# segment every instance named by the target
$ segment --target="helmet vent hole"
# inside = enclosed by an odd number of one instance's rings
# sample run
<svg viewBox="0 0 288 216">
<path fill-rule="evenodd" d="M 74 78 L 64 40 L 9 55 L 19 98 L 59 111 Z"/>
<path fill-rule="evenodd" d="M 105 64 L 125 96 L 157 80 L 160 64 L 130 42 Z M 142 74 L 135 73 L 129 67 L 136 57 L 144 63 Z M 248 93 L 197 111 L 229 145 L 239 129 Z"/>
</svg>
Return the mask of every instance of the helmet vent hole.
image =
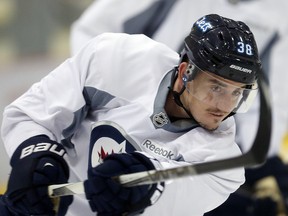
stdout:
<svg viewBox="0 0 288 216">
<path fill-rule="evenodd" d="M 222 31 L 221 30 L 218 34 L 218 36 L 219 40 L 224 41 L 224 36 Z"/>
<path fill-rule="evenodd" d="M 203 51 L 204 52 L 202 52 L 205 57 L 209 57 L 209 51 L 208 53 L 207 49 L 204 48 Z"/>
</svg>

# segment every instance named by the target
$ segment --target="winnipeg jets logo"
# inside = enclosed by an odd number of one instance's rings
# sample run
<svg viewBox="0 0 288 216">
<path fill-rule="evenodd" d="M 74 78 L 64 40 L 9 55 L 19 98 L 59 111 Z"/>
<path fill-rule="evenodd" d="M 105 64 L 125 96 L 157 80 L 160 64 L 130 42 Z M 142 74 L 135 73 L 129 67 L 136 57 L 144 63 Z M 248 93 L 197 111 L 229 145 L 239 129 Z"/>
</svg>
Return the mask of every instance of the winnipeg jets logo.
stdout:
<svg viewBox="0 0 288 216">
<path fill-rule="evenodd" d="M 124 153 L 126 148 L 126 140 L 121 143 L 118 143 L 114 140 L 108 137 L 102 137 L 95 142 L 92 149 L 91 160 L 91 164 L 93 168 L 104 161 L 102 160 L 110 154 L 117 153 Z"/>
<path fill-rule="evenodd" d="M 207 22 L 205 17 L 201 18 L 203 19 L 197 21 L 196 24 L 201 30 L 202 32 L 206 32 L 207 30 L 212 29 L 212 26 L 210 22 Z"/>
<path fill-rule="evenodd" d="M 103 161 L 108 155 L 116 153 L 134 152 L 136 149 L 139 150 L 139 147 L 128 135 L 120 126 L 113 122 L 102 121 L 104 122 L 97 122 L 93 127 L 91 133 L 89 153 L 89 161 L 88 165 L 90 169 L 91 168 L 96 166 L 103 162 Z"/>
</svg>

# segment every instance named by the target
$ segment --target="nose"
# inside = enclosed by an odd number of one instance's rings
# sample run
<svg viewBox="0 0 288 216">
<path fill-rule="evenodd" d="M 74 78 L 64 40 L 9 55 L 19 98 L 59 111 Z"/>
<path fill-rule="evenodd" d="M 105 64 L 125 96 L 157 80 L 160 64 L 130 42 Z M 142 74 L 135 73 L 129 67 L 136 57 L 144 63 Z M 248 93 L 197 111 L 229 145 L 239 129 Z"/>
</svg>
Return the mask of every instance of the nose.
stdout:
<svg viewBox="0 0 288 216">
<path fill-rule="evenodd" d="M 215 99 L 215 106 L 216 108 L 225 112 L 230 112 L 235 108 L 236 104 L 235 100 L 233 100 L 234 98 L 230 95 L 226 94 L 222 94 L 222 95 L 216 98 Z"/>
</svg>

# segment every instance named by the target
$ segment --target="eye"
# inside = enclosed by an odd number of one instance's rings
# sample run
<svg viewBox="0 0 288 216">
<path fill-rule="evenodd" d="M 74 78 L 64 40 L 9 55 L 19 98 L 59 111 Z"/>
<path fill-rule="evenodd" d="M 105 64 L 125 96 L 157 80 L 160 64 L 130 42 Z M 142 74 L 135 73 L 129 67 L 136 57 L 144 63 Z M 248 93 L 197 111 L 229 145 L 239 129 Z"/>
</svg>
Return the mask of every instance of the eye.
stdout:
<svg viewBox="0 0 288 216">
<path fill-rule="evenodd" d="M 213 85 L 212 87 L 211 85 L 211 90 L 214 92 L 221 92 L 222 91 L 222 87 L 218 85 Z"/>
<path fill-rule="evenodd" d="M 241 89 L 237 89 L 233 91 L 232 95 L 236 97 L 240 96 L 242 94 L 242 90 Z"/>
</svg>

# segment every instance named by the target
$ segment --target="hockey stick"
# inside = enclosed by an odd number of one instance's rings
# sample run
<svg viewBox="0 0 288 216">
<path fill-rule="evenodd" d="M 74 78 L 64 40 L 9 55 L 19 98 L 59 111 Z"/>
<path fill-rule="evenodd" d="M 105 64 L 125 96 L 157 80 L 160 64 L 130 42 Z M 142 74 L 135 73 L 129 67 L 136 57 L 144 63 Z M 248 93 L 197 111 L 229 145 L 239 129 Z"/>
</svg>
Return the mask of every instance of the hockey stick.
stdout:
<svg viewBox="0 0 288 216">
<path fill-rule="evenodd" d="M 114 178 L 123 185 L 129 187 L 146 184 L 150 184 L 163 181 L 201 174 L 240 167 L 248 167 L 264 163 L 266 158 L 270 143 L 271 131 L 271 106 L 269 98 L 269 89 L 267 81 L 265 80 L 264 73 L 260 73 L 259 76 L 258 81 L 260 97 L 260 112 L 258 129 L 252 146 L 250 150 L 240 156 L 214 161 L 178 167 L 162 170 L 154 170 L 129 174 L 118 176 Z M 63 185 L 52 185 L 48 187 L 48 192 L 51 197 L 55 197 L 69 195 L 84 193 L 84 189 L 83 182 L 76 183 L 72 183 Z"/>
</svg>

